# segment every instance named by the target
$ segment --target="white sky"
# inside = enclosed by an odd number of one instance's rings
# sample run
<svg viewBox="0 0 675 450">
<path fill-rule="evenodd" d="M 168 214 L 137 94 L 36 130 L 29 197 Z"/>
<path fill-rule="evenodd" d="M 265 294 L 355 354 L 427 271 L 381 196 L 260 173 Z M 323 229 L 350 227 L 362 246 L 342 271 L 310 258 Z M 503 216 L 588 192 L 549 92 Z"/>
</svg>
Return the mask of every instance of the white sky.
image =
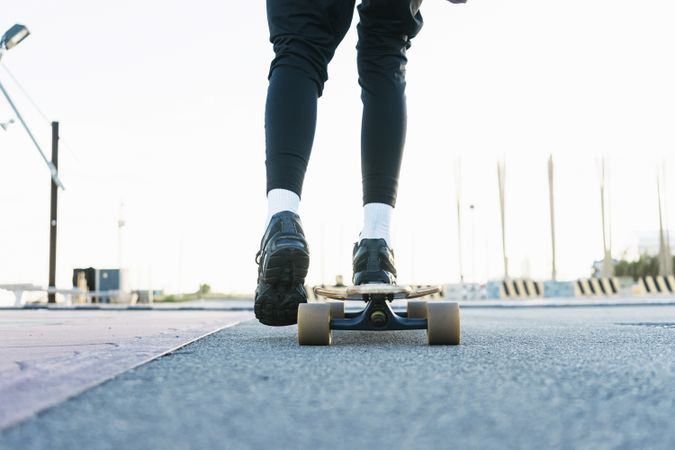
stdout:
<svg viewBox="0 0 675 450">
<path fill-rule="evenodd" d="M 665 158 L 670 175 L 675 144 L 675 60 L 671 57 L 675 33 L 675 4 L 666 0 L 570 0 L 563 2 L 535 0 L 469 0 L 468 5 L 453 5 L 441 0 L 427 0 L 421 5 L 426 24 L 409 52 L 408 79 L 409 128 L 393 235 L 401 282 L 453 282 L 459 279 L 454 171 L 459 156 L 463 165 L 464 235 L 463 249 L 466 278 L 481 281 L 502 274 L 496 159 L 507 158 L 507 247 L 512 275 L 519 275 L 527 259 L 532 277 L 545 278 L 551 273 L 546 162 L 549 152 L 556 158 L 558 266 L 561 279 L 587 275 L 592 261 L 602 256 L 597 157 L 609 157 L 614 257 L 635 248 L 639 233 L 657 228 L 656 165 Z M 2 6 L 0 32 L 17 22 L 27 25 L 33 34 L 2 59 L 49 118 L 60 120 L 64 141 L 60 155 L 61 177 L 67 189 L 59 197 L 58 286 L 68 286 L 74 266 L 116 267 L 119 261 L 117 222 L 122 200 L 124 205 L 123 261 L 130 271 L 132 287 L 159 287 L 171 291 L 188 291 L 205 281 L 218 290 L 252 291 L 255 287 L 257 251 L 265 214 L 263 113 L 271 51 L 263 2 L 145 1 L 24 0 Z M 330 281 L 337 272 L 349 278 L 351 247 L 361 226 L 361 188 L 359 162 L 360 103 L 355 64 L 355 34 L 352 28 L 329 68 L 329 80 L 319 106 L 319 121 L 301 211 L 313 255 L 308 282 Z M 46 284 L 48 271 L 49 182 L 47 169 L 18 123 L 0 133 L 0 283 L 23 282 Z M 0 77 L 48 153 L 50 129 L 2 67 Z M 0 123 L 14 116 L 4 99 L 0 99 Z M 475 217 L 469 216 L 468 203 L 476 203 Z M 675 198 L 671 182 L 667 198 Z"/>
</svg>

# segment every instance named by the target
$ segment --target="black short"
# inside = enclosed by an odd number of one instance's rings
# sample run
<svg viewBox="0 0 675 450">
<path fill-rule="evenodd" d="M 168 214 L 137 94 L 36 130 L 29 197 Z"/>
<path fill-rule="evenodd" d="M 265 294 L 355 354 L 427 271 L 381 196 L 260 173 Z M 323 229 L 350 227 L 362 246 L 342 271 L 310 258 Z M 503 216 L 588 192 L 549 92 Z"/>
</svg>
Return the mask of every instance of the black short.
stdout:
<svg viewBox="0 0 675 450">
<path fill-rule="evenodd" d="M 316 81 L 320 96 L 327 78 L 327 67 L 337 47 L 344 37 L 352 22 L 355 0 L 267 0 L 267 15 L 270 33 L 270 41 L 274 45 L 275 57 L 271 65 L 270 74 L 277 66 L 290 65 L 304 70 Z M 424 23 L 419 10 L 422 0 L 363 0 L 357 8 L 359 13 L 359 42 L 356 48 L 365 49 L 378 45 L 384 36 L 397 40 L 407 48 L 410 44 L 410 39 L 417 35 Z"/>
</svg>

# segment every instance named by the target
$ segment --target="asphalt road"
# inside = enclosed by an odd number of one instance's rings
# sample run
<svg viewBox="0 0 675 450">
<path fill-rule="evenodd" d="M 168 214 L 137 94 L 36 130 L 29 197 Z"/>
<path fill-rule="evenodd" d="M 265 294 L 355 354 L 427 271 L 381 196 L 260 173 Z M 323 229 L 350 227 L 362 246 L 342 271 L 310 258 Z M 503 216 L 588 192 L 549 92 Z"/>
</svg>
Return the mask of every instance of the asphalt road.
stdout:
<svg viewBox="0 0 675 450">
<path fill-rule="evenodd" d="M 500 309 L 467 309 L 462 312 L 462 345 L 457 347 L 426 347 L 424 332 L 370 333 L 334 333 L 334 346 L 322 348 L 297 347 L 294 327 L 270 328 L 251 321 L 215 333 L 172 354 L 128 372 L 0 434 L 0 449 L 122 448 L 126 449 L 251 448 L 474 448 L 675 449 L 675 306 L 631 307 Z"/>
</svg>

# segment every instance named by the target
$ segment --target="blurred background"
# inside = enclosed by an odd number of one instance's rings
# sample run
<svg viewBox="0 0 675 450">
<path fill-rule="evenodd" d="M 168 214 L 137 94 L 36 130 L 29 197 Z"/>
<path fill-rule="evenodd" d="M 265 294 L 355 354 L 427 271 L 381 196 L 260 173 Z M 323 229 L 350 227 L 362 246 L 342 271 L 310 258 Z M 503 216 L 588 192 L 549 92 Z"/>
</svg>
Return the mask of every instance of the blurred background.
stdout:
<svg viewBox="0 0 675 450">
<path fill-rule="evenodd" d="M 673 151 L 675 147 L 675 62 L 672 57 L 674 5 L 665 1 L 573 0 L 563 2 L 476 0 L 457 6 L 441 0 L 426 0 L 421 7 L 426 24 L 408 52 L 408 135 L 394 223 L 394 244 L 401 283 L 479 283 L 507 278 L 574 280 L 594 275 L 615 276 L 616 268 L 648 255 L 656 261 L 670 249 L 668 228 L 674 221 Z M 32 34 L 2 57 L 0 80 L 47 155 L 51 147 L 51 121 L 60 121 L 59 174 L 66 189 L 59 192 L 56 287 L 70 288 L 77 282 L 74 268 L 123 269 L 125 289 L 177 294 L 207 289 L 227 294 L 251 295 L 257 282 L 255 261 L 266 213 L 263 115 L 271 51 L 263 2 L 159 1 L 99 3 L 81 0 L 25 1 L 2 6 L 0 34 L 16 23 L 24 24 Z M 361 227 L 360 135 L 361 107 L 355 60 L 356 36 L 352 28 L 335 55 L 319 110 L 318 128 L 300 210 L 312 253 L 308 284 L 333 283 L 337 274 L 351 278 L 351 249 Z M 0 99 L 0 284 L 48 285 L 50 198 L 49 171 L 7 101 Z M 0 304 L 14 302 L 11 290 L 0 290 Z M 669 269 L 652 264 L 654 275 Z"/>
</svg>

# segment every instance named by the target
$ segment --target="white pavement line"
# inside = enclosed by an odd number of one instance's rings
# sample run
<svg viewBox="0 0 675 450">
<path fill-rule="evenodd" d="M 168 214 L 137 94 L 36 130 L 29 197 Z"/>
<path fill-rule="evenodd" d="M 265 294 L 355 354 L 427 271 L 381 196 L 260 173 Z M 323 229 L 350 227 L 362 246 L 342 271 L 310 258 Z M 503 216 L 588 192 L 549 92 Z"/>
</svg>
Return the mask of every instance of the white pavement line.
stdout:
<svg viewBox="0 0 675 450">
<path fill-rule="evenodd" d="M 173 352 L 207 336 L 250 319 L 253 314 L 238 312 L 198 312 L 192 311 L 169 315 L 159 312 L 130 312 L 125 314 L 101 312 L 71 312 L 25 311 L 0 315 L 0 430 L 6 429 L 128 371 Z"/>
</svg>

